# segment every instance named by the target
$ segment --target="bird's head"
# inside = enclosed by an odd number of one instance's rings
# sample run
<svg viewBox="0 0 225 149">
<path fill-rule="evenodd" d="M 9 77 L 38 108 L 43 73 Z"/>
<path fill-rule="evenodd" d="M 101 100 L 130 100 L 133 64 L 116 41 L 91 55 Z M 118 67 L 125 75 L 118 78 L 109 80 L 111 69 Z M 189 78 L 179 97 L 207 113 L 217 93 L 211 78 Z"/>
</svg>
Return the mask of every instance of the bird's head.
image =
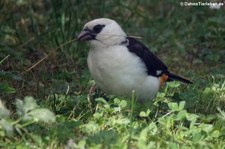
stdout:
<svg viewBox="0 0 225 149">
<path fill-rule="evenodd" d="M 126 41 L 126 35 L 124 31 L 121 28 L 118 23 L 113 20 L 106 18 L 98 18 L 100 19 L 96 19 L 89 22 L 84 25 L 83 29 L 76 39 L 79 41 L 89 41 L 92 47 L 93 46 L 105 46 L 116 45 L 120 44 L 125 41 Z"/>
</svg>

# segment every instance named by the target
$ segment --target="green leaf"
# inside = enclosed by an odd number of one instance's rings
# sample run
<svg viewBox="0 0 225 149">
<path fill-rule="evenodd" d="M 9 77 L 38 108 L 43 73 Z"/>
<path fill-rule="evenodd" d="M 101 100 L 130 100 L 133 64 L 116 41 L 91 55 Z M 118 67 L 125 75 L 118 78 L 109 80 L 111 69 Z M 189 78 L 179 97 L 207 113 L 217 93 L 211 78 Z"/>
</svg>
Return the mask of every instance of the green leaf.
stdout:
<svg viewBox="0 0 225 149">
<path fill-rule="evenodd" d="M 223 111 L 218 107 L 217 108 L 217 109 L 219 112 L 218 116 L 222 119 L 225 120 L 225 112 Z"/>
<path fill-rule="evenodd" d="M 19 116 L 23 116 L 25 113 L 24 108 L 23 110 L 24 105 L 23 101 L 19 99 L 16 99 L 15 106 L 16 104 L 16 111 Z"/>
<path fill-rule="evenodd" d="M 146 113 L 143 111 L 141 111 L 139 115 L 141 117 L 146 117 Z"/>
<path fill-rule="evenodd" d="M 156 124 L 157 123 L 153 122 L 151 124 L 150 123 L 148 127 L 151 133 L 151 135 L 156 135 L 158 133 L 158 129 Z"/>
<path fill-rule="evenodd" d="M 150 110 L 148 108 L 146 112 L 142 111 L 140 112 L 139 116 L 142 117 L 148 117 L 150 113 Z"/>
<path fill-rule="evenodd" d="M 14 133 L 14 130 L 12 124 L 11 124 L 7 121 L 4 119 L 3 118 L 0 122 L 0 127 L 1 125 L 0 129 L 2 127 L 5 132 L 6 136 L 9 137 L 13 137 Z"/>
<path fill-rule="evenodd" d="M 12 87 L 11 87 L 6 83 L 0 83 L 0 93 L 14 93 L 17 91 Z"/>
<path fill-rule="evenodd" d="M 101 103 L 108 104 L 106 100 L 103 98 L 96 98 L 95 101 Z"/>
<path fill-rule="evenodd" d="M 27 112 L 34 109 L 38 107 L 37 103 L 36 105 L 36 101 L 33 97 L 29 96 L 26 96 L 24 99 L 24 104 L 23 108 L 25 112 Z"/>
<path fill-rule="evenodd" d="M 179 110 L 183 110 L 185 106 L 185 101 L 181 101 L 179 104 Z"/>
<path fill-rule="evenodd" d="M 43 108 L 40 108 L 33 110 L 28 113 L 28 117 L 29 116 L 38 121 L 43 121 L 41 122 L 50 123 L 55 122 L 56 119 L 55 114 L 48 109 Z"/>
<path fill-rule="evenodd" d="M 119 118 L 121 119 L 116 119 L 113 123 L 118 124 L 122 125 L 120 124 L 128 125 L 130 122 L 131 121 L 127 118 Z"/>
<path fill-rule="evenodd" d="M 207 133 L 212 131 L 213 129 L 213 125 L 211 124 L 200 124 L 199 127 L 200 128 Z"/>
<path fill-rule="evenodd" d="M 148 127 L 144 128 L 140 133 L 139 140 L 141 140 L 145 142 L 147 141 L 147 136 L 149 131 Z"/>
<path fill-rule="evenodd" d="M 122 100 L 119 104 L 119 106 L 123 108 L 127 106 L 127 102 L 124 100 Z"/>
<path fill-rule="evenodd" d="M 176 111 L 179 109 L 178 106 L 178 104 L 173 102 L 169 102 L 168 105 L 171 110 Z"/>
<path fill-rule="evenodd" d="M 193 133 L 192 136 L 192 141 L 196 142 L 200 142 L 198 141 L 202 140 L 203 137 L 201 133 L 197 131 Z"/>
<path fill-rule="evenodd" d="M 120 103 L 120 99 L 116 98 L 115 97 L 114 102 L 115 104 L 119 105 Z"/>
<path fill-rule="evenodd" d="M 178 112 L 176 116 L 176 120 L 181 120 L 185 119 L 187 114 L 188 114 L 186 110 L 182 110 Z"/>
<path fill-rule="evenodd" d="M 167 85 L 172 88 L 176 88 L 180 86 L 180 82 L 176 81 L 172 81 L 174 82 L 168 82 Z"/>
<path fill-rule="evenodd" d="M 195 123 L 197 119 L 199 116 L 195 114 L 188 114 L 187 116 L 186 114 L 186 119 L 191 122 L 194 123 Z"/>
<path fill-rule="evenodd" d="M 78 142 L 77 147 L 77 148 L 84 149 L 85 149 L 86 141 L 87 140 L 82 140 Z"/>
<path fill-rule="evenodd" d="M 210 135 L 214 138 L 219 138 L 220 136 L 220 132 L 217 130 L 213 131 L 214 132 Z"/>
<path fill-rule="evenodd" d="M 10 114 L 10 112 L 4 105 L 0 99 L 0 119 L 8 118 Z"/>
<path fill-rule="evenodd" d="M 24 98 L 24 101 L 23 101 L 19 99 L 17 99 L 15 104 L 17 109 L 17 114 L 21 116 L 25 116 L 27 112 L 29 112 L 31 110 L 36 109 L 34 108 L 38 107 L 36 103 L 36 102 L 33 97 L 28 96 Z"/>
<path fill-rule="evenodd" d="M 97 112 L 96 113 L 95 112 L 93 116 L 95 117 L 93 118 L 100 119 L 102 117 L 102 113 Z"/>
<path fill-rule="evenodd" d="M 121 111 L 121 107 L 114 107 L 113 110 L 113 112 L 120 112 Z"/>
<path fill-rule="evenodd" d="M 158 97 L 160 99 L 165 97 L 166 95 L 167 94 L 163 92 L 159 92 L 157 95 L 157 99 Z"/>
</svg>

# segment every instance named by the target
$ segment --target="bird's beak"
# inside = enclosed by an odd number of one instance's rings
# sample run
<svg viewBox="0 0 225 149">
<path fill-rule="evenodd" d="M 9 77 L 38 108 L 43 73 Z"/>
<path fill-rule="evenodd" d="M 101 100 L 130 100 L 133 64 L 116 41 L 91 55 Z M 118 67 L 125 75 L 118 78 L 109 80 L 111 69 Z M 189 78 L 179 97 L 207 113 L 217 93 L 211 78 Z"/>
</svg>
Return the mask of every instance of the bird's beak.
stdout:
<svg viewBox="0 0 225 149">
<path fill-rule="evenodd" d="M 95 34 L 94 36 L 90 31 L 86 30 L 88 31 L 84 30 L 82 30 L 80 34 L 78 36 L 76 40 L 79 41 L 84 41 L 91 40 L 95 38 Z"/>
</svg>

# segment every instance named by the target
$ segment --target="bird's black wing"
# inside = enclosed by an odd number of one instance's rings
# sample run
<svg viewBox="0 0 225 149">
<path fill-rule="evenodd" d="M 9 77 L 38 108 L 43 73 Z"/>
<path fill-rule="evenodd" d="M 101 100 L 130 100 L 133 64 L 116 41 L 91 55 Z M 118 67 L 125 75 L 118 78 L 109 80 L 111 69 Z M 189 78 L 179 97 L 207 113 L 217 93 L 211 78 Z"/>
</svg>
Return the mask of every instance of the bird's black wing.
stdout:
<svg viewBox="0 0 225 149">
<path fill-rule="evenodd" d="M 149 75 L 150 75 L 158 77 L 162 75 L 162 74 L 166 74 L 168 73 L 167 68 L 164 63 L 160 60 L 145 46 L 140 42 L 133 38 L 129 37 L 127 37 L 128 42 L 129 40 L 129 45 L 128 43 L 127 47 L 129 50 L 131 52 L 137 55 L 144 63 L 147 69 L 148 76 Z"/>
</svg>

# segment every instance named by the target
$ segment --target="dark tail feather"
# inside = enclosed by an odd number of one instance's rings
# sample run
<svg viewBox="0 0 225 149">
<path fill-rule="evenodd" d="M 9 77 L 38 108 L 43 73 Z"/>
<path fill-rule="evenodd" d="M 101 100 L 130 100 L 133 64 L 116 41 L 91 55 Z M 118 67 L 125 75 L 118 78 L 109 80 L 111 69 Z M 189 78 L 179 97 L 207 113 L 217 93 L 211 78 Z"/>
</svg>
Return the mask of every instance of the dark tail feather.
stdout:
<svg viewBox="0 0 225 149">
<path fill-rule="evenodd" d="M 170 73 L 167 74 L 169 78 L 168 77 L 168 81 L 172 81 L 176 80 L 184 83 L 191 84 L 193 83 L 189 80 L 174 74 Z"/>
</svg>

